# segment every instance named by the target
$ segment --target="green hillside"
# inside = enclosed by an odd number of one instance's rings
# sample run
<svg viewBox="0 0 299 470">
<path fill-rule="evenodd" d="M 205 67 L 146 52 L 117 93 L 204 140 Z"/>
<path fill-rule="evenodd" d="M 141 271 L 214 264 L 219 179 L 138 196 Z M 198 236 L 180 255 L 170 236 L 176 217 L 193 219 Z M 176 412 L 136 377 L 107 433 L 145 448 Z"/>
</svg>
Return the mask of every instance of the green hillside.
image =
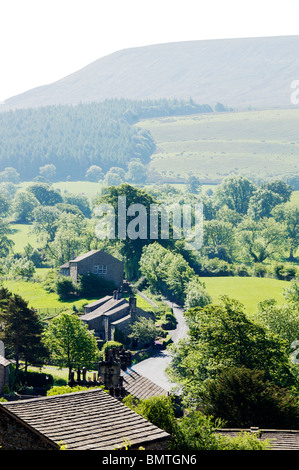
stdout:
<svg viewBox="0 0 299 470">
<path fill-rule="evenodd" d="M 220 296 L 225 295 L 236 300 L 237 300 L 243 304 L 247 313 L 254 316 L 259 302 L 268 299 L 275 299 L 279 304 L 283 304 L 285 300 L 283 294 L 283 290 L 289 286 L 289 282 L 280 280 L 268 278 L 246 277 L 202 277 L 201 279 L 205 284 L 208 291 L 212 298 L 213 302 L 217 303 Z"/>
<path fill-rule="evenodd" d="M 197 175 L 202 181 L 209 180 L 218 181 L 226 176 L 235 174 L 252 175 L 263 178 L 291 175 L 299 173 L 299 109 L 286 109 L 273 111 L 273 110 L 207 114 L 203 115 L 164 118 L 145 120 L 137 124 L 145 129 L 149 130 L 156 144 L 156 152 L 152 155 L 149 167 L 151 172 L 160 174 L 163 178 L 184 179 L 190 174 Z"/>
</svg>

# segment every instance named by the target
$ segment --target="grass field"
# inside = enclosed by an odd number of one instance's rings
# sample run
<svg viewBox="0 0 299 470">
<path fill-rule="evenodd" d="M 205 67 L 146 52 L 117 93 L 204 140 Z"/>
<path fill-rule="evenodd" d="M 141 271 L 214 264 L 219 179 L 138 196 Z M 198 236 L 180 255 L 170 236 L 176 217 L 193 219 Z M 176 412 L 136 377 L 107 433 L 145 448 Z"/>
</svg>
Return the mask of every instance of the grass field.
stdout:
<svg viewBox="0 0 299 470">
<path fill-rule="evenodd" d="M 91 298 L 81 298 L 75 301 L 74 300 L 68 301 L 61 301 L 56 293 L 50 293 L 45 290 L 41 282 L 35 282 L 16 280 L 5 280 L 3 283 L 4 287 L 7 287 L 9 291 L 22 296 L 27 301 L 29 306 L 38 309 L 44 310 L 49 308 L 49 312 L 55 309 L 72 309 L 74 305 L 79 310 L 83 308 L 83 306 L 97 299 L 99 297 Z M 145 300 L 138 295 L 136 295 L 137 301 L 137 306 L 145 310 L 152 310 L 152 306 L 148 304 Z M 35 277 L 43 278 L 48 270 L 47 268 L 36 269 Z"/>
<path fill-rule="evenodd" d="M 212 298 L 213 302 L 218 302 L 221 295 L 226 295 L 231 298 L 239 301 L 244 305 L 246 312 L 250 315 L 254 315 L 256 311 L 258 303 L 264 300 L 271 298 L 277 300 L 278 304 L 282 304 L 285 300 L 283 294 L 283 290 L 289 286 L 289 282 L 268 278 L 244 277 L 201 277 L 200 279 L 205 283 L 207 290 Z"/>
<path fill-rule="evenodd" d="M 14 232 L 8 237 L 14 242 L 13 251 L 16 253 L 23 253 L 25 246 L 29 243 L 34 249 L 42 245 L 37 239 L 37 235 L 32 232 L 32 226 L 29 224 L 11 224 L 10 227 Z"/>
<path fill-rule="evenodd" d="M 228 175 L 242 173 L 263 176 L 272 176 L 292 173 L 299 170 L 298 156 L 299 152 L 299 109 L 255 111 L 211 114 L 152 119 L 142 121 L 137 124 L 150 131 L 157 145 L 157 149 L 151 160 L 150 169 L 166 176 L 176 176 L 185 177 L 190 173 L 198 176 L 202 179 L 218 179 Z"/>
</svg>

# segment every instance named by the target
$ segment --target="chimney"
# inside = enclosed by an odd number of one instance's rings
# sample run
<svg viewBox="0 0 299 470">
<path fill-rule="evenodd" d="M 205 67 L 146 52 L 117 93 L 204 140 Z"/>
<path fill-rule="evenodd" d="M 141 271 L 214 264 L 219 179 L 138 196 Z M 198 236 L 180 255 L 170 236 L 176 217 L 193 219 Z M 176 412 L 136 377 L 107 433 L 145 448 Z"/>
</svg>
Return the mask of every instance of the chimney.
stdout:
<svg viewBox="0 0 299 470">
<path fill-rule="evenodd" d="M 136 317 L 136 299 L 134 295 L 134 294 L 131 293 L 129 299 L 129 310 L 131 317 L 135 319 Z"/>
<path fill-rule="evenodd" d="M 0 356 L 5 357 L 5 349 L 3 341 L 0 340 Z"/>
</svg>

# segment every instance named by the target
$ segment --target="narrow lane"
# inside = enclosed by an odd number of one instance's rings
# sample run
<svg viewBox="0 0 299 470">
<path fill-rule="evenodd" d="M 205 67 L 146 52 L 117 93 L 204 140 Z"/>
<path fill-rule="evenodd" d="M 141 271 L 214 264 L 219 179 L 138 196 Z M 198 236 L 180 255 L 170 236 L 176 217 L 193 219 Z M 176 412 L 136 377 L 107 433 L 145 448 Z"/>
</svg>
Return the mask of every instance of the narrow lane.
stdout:
<svg viewBox="0 0 299 470">
<path fill-rule="evenodd" d="M 168 391 L 177 385 L 172 383 L 165 372 L 166 367 L 171 363 L 171 359 L 166 349 L 157 353 L 157 354 L 134 365 L 132 369 Z M 167 305 L 173 308 L 173 312 L 177 321 L 176 329 L 168 331 L 174 343 L 178 342 L 182 338 L 186 337 L 188 329 L 183 314 L 183 309 L 173 302 L 165 301 Z"/>
</svg>

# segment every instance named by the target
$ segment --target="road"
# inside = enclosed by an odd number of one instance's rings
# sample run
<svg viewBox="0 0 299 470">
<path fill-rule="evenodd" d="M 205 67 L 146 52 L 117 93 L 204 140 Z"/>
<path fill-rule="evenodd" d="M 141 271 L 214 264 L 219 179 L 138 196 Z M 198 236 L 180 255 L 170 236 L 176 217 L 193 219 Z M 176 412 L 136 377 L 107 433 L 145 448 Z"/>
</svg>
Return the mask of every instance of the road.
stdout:
<svg viewBox="0 0 299 470">
<path fill-rule="evenodd" d="M 171 363 L 171 359 L 166 349 L 157 353 L 157 354 L 132 366 L 132 369 L 145 377 L 149 378 L 153 382 L 162 387 L 169 392 L 177 384 L 172 383 L 165 372 L 166 367 Z M 173 312 L 177 320 L 177 325 L 175 330 L 170 330 L 169 333 L 174 343 L 178 342 L 182 338 L 186 337 L 188 329 L 183 314 L 183 309 L 174 303 L 167 301 L 166 302 L 169 306 L 173 308 Z"/>
</svg>

